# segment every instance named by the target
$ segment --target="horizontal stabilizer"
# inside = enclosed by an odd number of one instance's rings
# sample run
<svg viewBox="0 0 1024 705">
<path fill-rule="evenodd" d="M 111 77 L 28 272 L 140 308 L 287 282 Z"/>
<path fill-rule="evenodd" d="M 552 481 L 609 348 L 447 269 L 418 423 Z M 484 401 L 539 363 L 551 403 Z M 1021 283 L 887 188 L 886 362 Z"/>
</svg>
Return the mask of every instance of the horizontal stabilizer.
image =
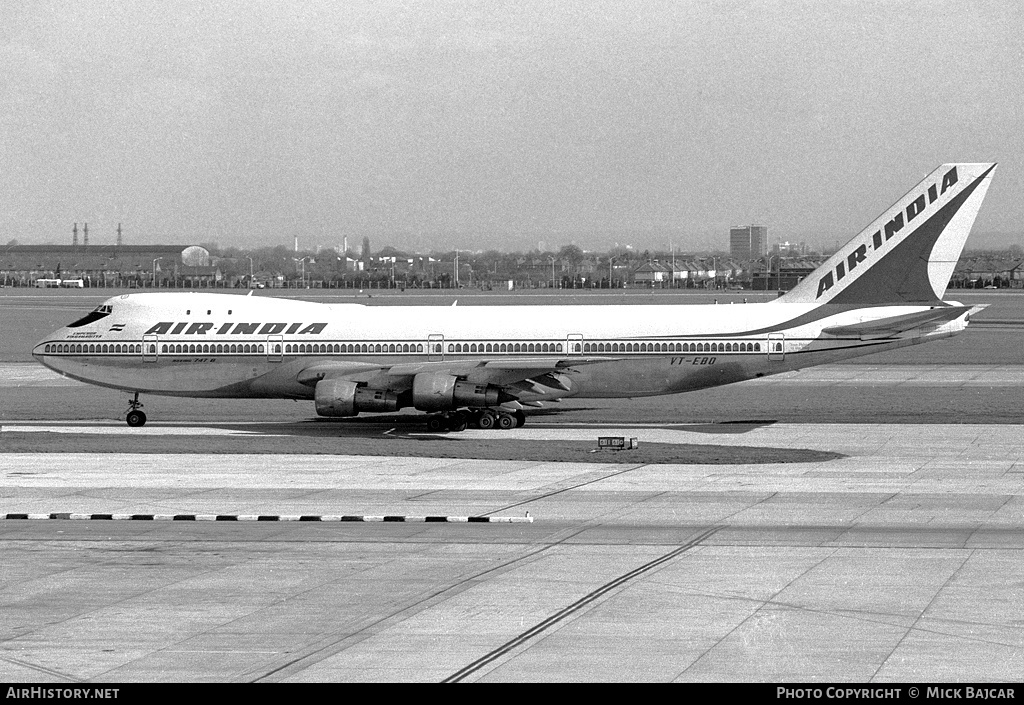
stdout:
<svg viewBox="0 0 1024 705">
<path fill-rule="evenodd" d="M 827 327 L 823 329 L 823 333 L 836 336 L 858 336 L 862 339 L 873 339 L 889 337 L 908 331 L 925 327 L 937 327 L 973 311 L 971 306 L 949 306 L 921 312 L 846 325 Z"/>
</svg>

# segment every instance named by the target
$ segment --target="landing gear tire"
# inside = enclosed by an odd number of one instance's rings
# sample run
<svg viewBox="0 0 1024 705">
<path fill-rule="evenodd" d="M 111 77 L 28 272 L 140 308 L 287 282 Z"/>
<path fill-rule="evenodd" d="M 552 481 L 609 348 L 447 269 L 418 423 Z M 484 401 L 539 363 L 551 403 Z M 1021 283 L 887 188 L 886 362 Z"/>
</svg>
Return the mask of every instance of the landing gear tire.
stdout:
<svg viewBox="0 0 1024 705">
<path fill-rule="evenodd" d="M 516 426 L 517 428 L 521 427 L 525 425 L 526 417 L 524 412 L 520 410 L 516 410 L 513 415 L 516 422 Z"/>
<path fill-rule="evenodd" d="M 480 413 L 476 421 L 476 426 L 481 429 L 486 430 L 494 429 L 497 421 L 497 417 L 493 412 L 485 410 Z"/>
<path fill-rule="evenodd" d="M 129 409 L 125 419 L 129 427 L 140 427 L 145 424 L 147 418 L 145 413 L 141 411 L 143 405 L 139 400 L 139 393 L 135 392 L 133 398 L 129 400 Z"/>
<path fill-rule="evenodd" d="M 501 430 L 509 430 L 517 426 L 516 419 L 511 415 L 504 413 L 500 413 L 497 417 L 497 427 Z"/>
<path fill-rule="evenodd" d="M 444 417 L 439 416 L 432 416 L 427 421 L 427 427 L 428 431 L 437 432 L 445 430 L 446 426 Z"/>
</svg>

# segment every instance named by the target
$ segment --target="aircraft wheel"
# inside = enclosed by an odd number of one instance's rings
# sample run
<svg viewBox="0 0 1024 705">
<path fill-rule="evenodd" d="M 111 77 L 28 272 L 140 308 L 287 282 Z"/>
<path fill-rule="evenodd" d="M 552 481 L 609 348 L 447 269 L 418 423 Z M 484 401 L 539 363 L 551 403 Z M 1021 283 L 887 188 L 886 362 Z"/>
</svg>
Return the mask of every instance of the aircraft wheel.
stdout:
<svg viewBox="0 0 1024 705">
<path fill-rule="evenodd" d="M 427 421 L 427 429 L 430 431 L 435 432 L 444 430 L 445 426 L 445 420 L 440 416 L 432 416 Z"/>
<path fill-rule="evenodd" d="M 516 426 L 516 421 L 514 417 L 508 414 L 502 413 L 497 416 L 497 427 L 502 430 L 510 430 Z"/>
<path fill-rule="evenodd" d="M 145 412 L 134 410 L 128 413 L 126 417 L 127 425 L 131 427 L 142 427 L 146 422 L 147 418 Z"/>
<path fill-rule="evenodd" d="M 516 410 L 514 414 L 514 418 L 516 422 L 516 428 L 521 427 L 525 425 L 526 417 L 524 412 L 520 410 Z"/>
<path fill-rule="evenodd" d="M 497 419 L 493 412 L 487 411 L 482 411 L 476 423 L 480 429 L 488 430 L 493 429 L 496 423 Z"/>
</svg>

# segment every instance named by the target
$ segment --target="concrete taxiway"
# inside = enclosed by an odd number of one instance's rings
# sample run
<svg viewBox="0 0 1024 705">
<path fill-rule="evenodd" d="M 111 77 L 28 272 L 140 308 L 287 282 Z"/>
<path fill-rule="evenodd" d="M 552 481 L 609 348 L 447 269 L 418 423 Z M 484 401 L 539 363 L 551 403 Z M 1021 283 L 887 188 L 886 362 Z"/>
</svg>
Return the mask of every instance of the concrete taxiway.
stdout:
<svg viewBox="0 0 1024 705">
<path fill-rule="evenodd" d="M 527 427 L 510 432 L 466 431 L 450 440 L 516 438 L 525 444 L 615 435 L 637 436 L 642 443 L 802 447 L 844 455 L 820 462 L 734 465 L 569 463 L 299 454 L 140 453 L 147 441 L 125 427 L 93 426 L 132 445 L 114 453 L 1 453 L 0 514 L 19 512 L 444 515 L 533 517 L 533 523 L 489 524 L 0 520 L 3 555 L 1 678 L 11 681 L 578 681 L 582 680 L 693 681 L 1019 681 L 1024 675 L 1024 459 L 1020 425 L 774 423 L 651 427 Z M 61 425 L 37 425 L 35 433 L 60 434 Z M 0 438 L 23 428 L 5 421 Z"/>
<path fill-rule="evenodd" d="M 1024 470 L 1021 447 L 1024 350 L 1019 344 L 1024 297 L 1003 292 L 953 292 L 967 303 L 991 303 L 964 335 L 863 360 L 683 395 L 639 400 L 569 400 L 533 413 L 524 429 L 425 435 L 407 419 L 315 423 L 309 402 L 146 398 L 150 423 L 140 431 L 124 427 L 125 393 L 67 381 L 29 361 L 29 345 L 111 294 L 4 291 L 0 358 L 0 513 L 524 517 L 533 523 L 456 523 L 0 519 L 0 679 L 11 682 L 256 681 L 1021 681 L 1024 677 Z M 555 462 L 571 444 L 594 445 L 598 435 L 638 437 L 640 450 L 682 448 L 680 461 L 629 461 L 640 454 Z M 698 462 L 718 448 L 746 462 Z M 479 449 L 501 447 L 503 458 L 482 461 Z M 766 462 L 778 448 L 792 449 L 785 462 Z"/>
</svg>

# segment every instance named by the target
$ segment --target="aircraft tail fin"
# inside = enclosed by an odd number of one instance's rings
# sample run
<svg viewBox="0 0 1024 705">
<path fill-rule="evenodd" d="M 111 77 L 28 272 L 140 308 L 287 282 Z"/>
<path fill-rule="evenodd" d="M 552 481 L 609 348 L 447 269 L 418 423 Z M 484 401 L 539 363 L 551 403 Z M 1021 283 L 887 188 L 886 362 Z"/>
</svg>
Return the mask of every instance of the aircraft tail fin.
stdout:
<svg viewBox="0 0 1024 705">
<path fill-rule="evenodd" d="M 935 304 L 940 303 L 990 183 L 996 163 L 952 163 L 940 166 L 789 292 L 775 301 L 782 302 L 869 305 L 896 304 Z"/>
</svg>

